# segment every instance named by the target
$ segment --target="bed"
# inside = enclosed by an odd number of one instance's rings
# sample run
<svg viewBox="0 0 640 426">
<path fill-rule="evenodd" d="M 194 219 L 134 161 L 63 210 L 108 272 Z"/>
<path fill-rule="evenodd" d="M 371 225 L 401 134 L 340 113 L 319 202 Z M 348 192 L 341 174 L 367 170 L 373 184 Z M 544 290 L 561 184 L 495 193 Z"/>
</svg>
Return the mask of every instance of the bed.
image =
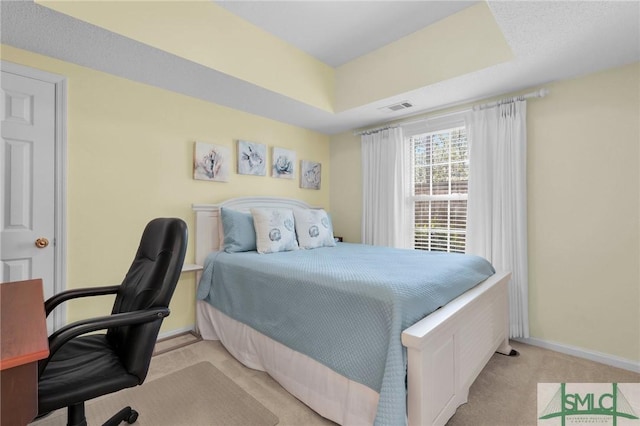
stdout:
<svg viewBox="0 0 640 426">
<path fill-rule="evenodd" d="M 230 353 L 246 366 L 267 372 L 288 391 L 321 415 L 340 424 L 438 425 L 446 423 L 458 406 L 466 402 L 470 386 L 495 351 L 506 354 L 513 353 L 508 341 L 508 299 L 507 286 L 510 274 L 491 270 L 481 282 L 464 288 L 446 304 L 434 301 L 426 317 L 405 307 L 395 312 L 396 301 L 387 303 L 378 289 L 367 296 L 369 305 L 352 312 L 357 303 L 351 294 L 341 292 L 337 301 L 323 301 L 326 293 L 342 291 L 342 285 L 329 283 L 320 291 L 312 282 L 310 270 L 324 274 L 326 268 L 310 263 L 322 259 L 324 266 L 338 264 L 355 250 L 365 250 L 363 258 L 370 259 L 377 254 L 370 251 L 387 249 L 345 243 L 330 247 L 270 254 L 222 252 L 222 211 L 248 212 L 252 209 L 314 209 L 304 202 L 284 198 L 262 197 L 247 197 L 228 200 L 216 205 L 192 205 L 196 215 L 196 263 L 205 266 L 198 289 L 197 328 L 204 339 L 220 340 Z M 336 324 L 349 324 L 346 337 L 336 333 L 313 335 L 312 320 L 303 316 L 296 319 L 292 330 L 307 327 L 309 338 L 291 337 L 286 324 L 290 313 L 274 316 L 272 306 L 285 297 L 293 300 L 291 311 L 311 311 L 316 306 L 331 312 L 322 319 L 331 330 L 339 329 Z M 253 320 L 247 306 L 255 308 L 256 313 L 269 309 L 266 318 Z M 353 282 L 347 265 L 335 280 Z M 375 282 L 383 272 L 365 264 L 372 274 L 366 280 Z M 221 287 L 221 282 L 232 279 L 222 273 L 239 275 L 235 284 Z M 266 275 L 268 270 L 285 270 L 289 271 L 277 279 Z M 377 311 L 391 311 L 388 322 L 379 321 Z M 249 301 L 239 302 L 234 293 L 248 293 Z M 271 267 L 266 262 L 277 261 L 290 264 Z M 257 294 L 265 285 L 272 285 L 265 294 Z M 303 305 L 314 296 L 321 301 Z M 300 263 L 311 269 L 295 270 Z M 379 350 L 378 339 L 388 344 Z M 402 303 L 412 305 L 413 295 Z M 366 317 L 373 310 L 377 316 Z M 234 309 L 242 303 L 242 310 Z M 292 287 L 299 293 L 290 293 Z M 403 327 L 394 333 L 400 323 Z"/>
</svg>

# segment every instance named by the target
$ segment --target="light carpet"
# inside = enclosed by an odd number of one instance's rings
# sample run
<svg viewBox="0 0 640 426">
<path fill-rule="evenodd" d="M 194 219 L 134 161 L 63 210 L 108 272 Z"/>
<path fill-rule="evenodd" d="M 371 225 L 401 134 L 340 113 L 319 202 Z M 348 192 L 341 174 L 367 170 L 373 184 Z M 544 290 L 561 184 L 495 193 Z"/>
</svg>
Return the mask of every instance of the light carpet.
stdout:
<svg viewBox="0 0 640 426">
<path fill-rule="evenodd" d="M 211 425 L 240 426 L 275 426 L 279 420 L 275 415 L 209 362 L 201 362 L 196 364 L 136 387 L 127 389 L 86 403 L 86 417 L 89 425 L 101 424 L 122 408 L 129 405 L 140 413 L 136 425 L 145 426 Z M 66 410 L 58 410 L 50 416 L 37 422 L 38 426 L 56 426 L 66 424 Z"/>
<path fill-rule="evenodd" d="M 512 346 L 520 352 L 520 357 L 511 357 L 495 354 L 470 388 L 468 404 L 463 404 L 449 421 L 446 426 L 535 426 L 537 422 L 537 383 L 635 382 L 640 384 L 640 374 L 628 371 L 517 342 L 511 341 Z M 155 381 L 172 375 L 179 371 L 204 362 L 211 363 L 280 419 L 277 426 L 335 426 L 335 424 L 317 414 L 286 391 L 265 372 L 249 369 L 242 365 L 229 354 L 219 341 L 201 341 L 153 357 L 147 381 L 140 390 Z M 187 420 L 176 423 L 203 426 L 210 424 L 199 419 L 197 410 L 183 410 Z M 88 409 L 89 426 L 99 425 L 112 413 L 126 404 L 122 403 L 92 422 L 95 417 L 92 407 Z M 66 426 L 66 412 L 61 410 L 57 422 L 40 423 L 45 419 L 36 422 L 31 426 Z M 137 424 L 146 424 L 150 412 L 140 411 L 140 416 Z M 158 399 L 152 406 L 151 412 L 157 409 L 156 405 L 167 405 L 164 400 Z M 179 392 L 188 395 L 196 395 L 196 388 Z M 241 409 L 233 414 L 243 414 Z M 165 420 L 158 425 L 168 425 Z"/>
</svg>

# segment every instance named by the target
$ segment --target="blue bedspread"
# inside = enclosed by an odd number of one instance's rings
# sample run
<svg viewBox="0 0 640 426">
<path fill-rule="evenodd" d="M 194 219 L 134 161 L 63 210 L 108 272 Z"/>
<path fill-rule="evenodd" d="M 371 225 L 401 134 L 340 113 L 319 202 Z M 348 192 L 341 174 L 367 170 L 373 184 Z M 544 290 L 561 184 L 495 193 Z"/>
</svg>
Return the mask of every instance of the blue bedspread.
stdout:
<svg viewBox="0 0 640 426">
<path fill-rule="evenodd" d="M 478 256 L 396 249 L 356 244 L 340 243 L 335 247 L 267 254 L 252 252 L 233 253 L 215 252 L 207 259 L 196 297 L 207 301 L 220 311 L 295 350 L 305 354 L 337 372 L 380 393 L 376 425 L 401 425 L 406 423 L 406 351 L 401 344 L 401 331 L 492 275 L 495 271 L 489 262 Z"/>
</svg>

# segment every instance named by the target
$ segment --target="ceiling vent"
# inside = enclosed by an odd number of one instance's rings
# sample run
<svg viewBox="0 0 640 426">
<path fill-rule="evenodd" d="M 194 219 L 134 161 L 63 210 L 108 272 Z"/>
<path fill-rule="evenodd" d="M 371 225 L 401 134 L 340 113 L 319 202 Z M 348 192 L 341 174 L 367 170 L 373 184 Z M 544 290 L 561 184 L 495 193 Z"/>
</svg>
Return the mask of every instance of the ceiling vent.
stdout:
<svg viewBox="0 0 640 426">
<path fill-rule="evenodd" d="M 403 101 L 398 103 L 379 108 L 379 110 L 387 112 L 394 112 L 413 107 L 413 104 L 408 101 Z"/>
</svg>

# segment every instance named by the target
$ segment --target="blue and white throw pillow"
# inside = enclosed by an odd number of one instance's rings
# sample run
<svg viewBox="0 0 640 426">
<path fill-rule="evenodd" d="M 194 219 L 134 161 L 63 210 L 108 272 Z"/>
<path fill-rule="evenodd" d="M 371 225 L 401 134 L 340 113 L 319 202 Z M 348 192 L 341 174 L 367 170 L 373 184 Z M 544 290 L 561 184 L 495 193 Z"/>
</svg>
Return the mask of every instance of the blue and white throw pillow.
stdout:
<svg viewBox="0 0 640 426">
<path fill-rule="evenodd" d="M 260 253 L 272 253 L 284 251 L 298 250 L 298 243 L 296 238 L 293 211 L 290 209 L 266 208 L 258 209 L 255 208 L 251 209 L 256 233 L 256 239 L 257 251 Z"/>
<path fill-rule="evenodd" d="M 332 225 L 329 217 L 326 211 L 322 209 L 294 209 L 295 225 L 300 248 L 311 249 L 321 247 L 332 247 L 336 245 L 333 234 Z"/>
</svg>

